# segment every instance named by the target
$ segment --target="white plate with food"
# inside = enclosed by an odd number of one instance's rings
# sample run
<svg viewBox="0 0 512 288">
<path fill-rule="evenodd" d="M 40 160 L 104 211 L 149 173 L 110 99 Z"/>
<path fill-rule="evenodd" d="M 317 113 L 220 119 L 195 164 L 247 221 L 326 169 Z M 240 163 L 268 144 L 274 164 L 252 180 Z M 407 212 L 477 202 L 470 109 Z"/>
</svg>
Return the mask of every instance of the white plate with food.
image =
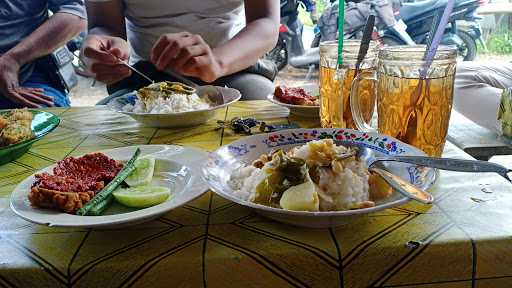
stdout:
<svg viewBox="0 0 512 288">
<path fill-rule="evenodd" d="M 181 146 L 159 145 L 143 145 L 105 150 L 76 157 L 69 157 L 32 175 L 21 182 L 12 193 L 10 206 L 15 213 L 24 219 L 38 224 L 61 227 L 82 227 L 90 228 L 129 225 L 151 220 L 200 196 L 209 188 L 202 179 L 200 167 L 207 160 L 207 153 L 201 150 Z M 138 148 L 141 154 L 135 161 L 134 168 L 129 171 L 130 160 Z M 107 190 L 111 190 L 107 198 L 97 199 Z M 127 178 L 118 182 L 124 173 Z"/>
<path fill-rule="evenodd" d="M 194 88 L 178 82 L 170 82 L 166 81 L 152 84 L 148 86 L 113 99 L 106 104 L 111 110 L 128 115 L 137 121 L 149 127 L 169 128 L 186 127 L 196 126 L 205 123 L 214 117 L 216 110 L 230 105 L 236 102 L 242 97 L 238 90 L 230 88 L 207 85 Z"/>
<path fill-rule="evenodd" d="M 208 161 L 203 170 L 203 176 L 212 190 L 221 196 L 237 203 L 254 209 L 263 216 L 293 225 L 318 228 L 340 226 L 355 217 L 404 204 L 410 200 L 392 189 L 377 176 L 371 176 L 367 169 L 367 163 L 356 156 L 344 157 L 351 154 L 350 150 L 360 146 L 371 149 L 375 157 L 386 155 L 425 155 L 422 151 L 388 136 L 376 133 L 368 133 L 347 129 L 293 129 L 273 133 L 250 136 L 223 147 L 210 154 Z M 396 162 L 382 162 L 379 167 L 389 171 L 421 189 L 428 189 L 435 180 L 436 174 L 434 169 Z"/>
<path fill-rule="evenodd" d="M 319 118 L 319 89 L 317 84 L 308 84 L 298 87 L 293 87 L 277 86 L 274 92 L 266 97 L 270 102 L 288 108 L 291 114 L 298 116 L 312 118 Z"/>
</svg>

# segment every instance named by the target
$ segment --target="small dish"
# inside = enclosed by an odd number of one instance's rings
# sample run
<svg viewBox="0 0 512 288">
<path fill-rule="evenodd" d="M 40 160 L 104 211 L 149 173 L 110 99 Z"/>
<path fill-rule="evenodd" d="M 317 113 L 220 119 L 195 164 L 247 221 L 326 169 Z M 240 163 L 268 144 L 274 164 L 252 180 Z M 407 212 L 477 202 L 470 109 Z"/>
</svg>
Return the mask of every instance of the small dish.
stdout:
<svg viewBox="0 0 512 288">
<path fill-rule="evenodd" d="M 111 100 L 107 103 L 107 107 L 114 111 L 128 115 L 137 121 L 149 127 L 164 128 L 173 128 L 190 127 L 199 125 L 205 123 L 214 117 L 217 110 L 230 105 L 238 101 L 242 97 L 239 91 L 235 89 L 208 85 L 207 86 L 198 86 L 196 92 L 200 98 L 208 98 L 211 102 L 216 104 L 216 106 L 206 109 L 184 112 L 160 114 L 140 113 L 122 111 L 123 106 L 132 102 L 135 98 L 135 91 L 126 94 Z"/>
<path fill-rule="evenodd" d="M 60 122 L 60 118 L 53 113 L 30 109 L 29 111 L 33 114 L 33 119 L 31 125 L 32 132 L 34 137 L 21 142 L 3 147 L 0 147 L 0 165 L 2 165 L 12 161 L 20 157 L 24 154 L 31 148 L 32 144 L 36 142 L 56 128 L 57 128 Z M 3 111 L 0 111 L 0 115 L 4 114 L 8 112 L 7 110 Z"/>
<path fill-rule="evenodd" d="M 267 100 L 275 104 L 288 108 L 290 112 L 290 114 L 295 115 L 300 117 L 315 118 L 319 118 L 320 105 L 316 106 L 296 105 L 284 103 L 275 98 L 273 93 L 267 96 Z M 309 94 L 312 95 L 319 95 L 319 90 L 318 85 L 314 84 L 307 84 L 299 87 L 302 88 Z"/>
</svg>

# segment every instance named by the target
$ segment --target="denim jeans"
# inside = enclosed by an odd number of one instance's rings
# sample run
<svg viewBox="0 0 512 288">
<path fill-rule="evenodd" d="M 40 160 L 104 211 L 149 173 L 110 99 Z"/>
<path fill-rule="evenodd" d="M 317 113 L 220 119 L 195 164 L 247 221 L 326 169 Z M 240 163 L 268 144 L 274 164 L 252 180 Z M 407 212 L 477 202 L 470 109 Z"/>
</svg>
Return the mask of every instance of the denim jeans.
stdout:
<svg viewBox="0 0 512 288">
<path fill-rule="evenodd" d="M 60 86 L 58 83 L 54 83 L 46 73 L 36 65 L 32 74 L 27 80 L 20 84 L 20 86 L 25 87 L 36 88 L 40 88 L 44 89 L 44 94 L 53 98 L 54 103 L 56 107 L 66 107 L 70 106 L 70 101 L 64 90 Z M 0 95 L 0 109 L 5 109 L 22 108 L 22 106 L 6 98 L 2 95 Z"/>
</svg>

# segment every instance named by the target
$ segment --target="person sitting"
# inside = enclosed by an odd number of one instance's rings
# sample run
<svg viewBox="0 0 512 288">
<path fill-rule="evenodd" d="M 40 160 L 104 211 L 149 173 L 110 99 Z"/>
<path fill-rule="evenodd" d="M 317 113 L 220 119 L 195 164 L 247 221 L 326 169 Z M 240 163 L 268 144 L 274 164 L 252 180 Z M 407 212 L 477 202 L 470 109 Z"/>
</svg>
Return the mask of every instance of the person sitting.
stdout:
<svg viewBox="0 0 512 288">
<path fill-rule="evenodd" d="M 466 117 L 479 125 L 495 131 L 499 129 L 500 125 L 497 119 L 497 112 L 499 108 L 502 90 L 512 87 L 512 63 L 494 62 L 461 62 L 457 66 L 454 95 L 454 109 Z"/>
<path fill-rule="evenodd" d="M 0 108 L 40 107 L 45 106 L 69 106 L 70 103 L 63 86 L 55 77 L 56 69 L 48 69 L 48 55 L 71 39 L 86 28 L 85 11 L 82 0 L 33 0 L 29 1 L 11 0 L 0 0 Z M 54 13 L 50 18 L 49 10 Z"/>
<path fill-rule="evenodd" d="M 199 0 L 177 1 L 149 0 L 141 1 L 105 0 L 88 0 L 86 4 L 89 20 L 89 33 L 82 46 L 83 61 L 99 81 L 109 84 L 108 89 L 110 94 L 119 91 L 110 97 L 120 95 L 122 91 L 138 89 L 149 84 L 145 79 L 120 62 L 127 61 L 136 68 L 156 81 L 170 80 L 180 81 L 168 74 L 177 73 L 187 77 L 198 84 L 212 83 L 215 85 L 231 87 L 240 90 L 243 99 L 263 99 L 275 89 L 272 81 L 277 71 L 274 66 L 264 70 L 258 59 L 275 46 L 278 37 L 279 17 L 279 1 L 271 0 Z M 245 5 L 245 27 L 237 27 L 239 21 Z M 98 104 L 106 104 L 106 99 Z"/>
</svg>

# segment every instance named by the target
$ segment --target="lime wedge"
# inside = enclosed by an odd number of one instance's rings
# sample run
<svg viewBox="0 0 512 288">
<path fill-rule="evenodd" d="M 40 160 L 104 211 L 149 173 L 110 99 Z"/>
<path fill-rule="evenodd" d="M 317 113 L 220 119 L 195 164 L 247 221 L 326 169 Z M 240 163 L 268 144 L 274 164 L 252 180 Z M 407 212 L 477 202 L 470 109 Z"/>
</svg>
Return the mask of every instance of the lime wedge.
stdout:
<svg viewBox="0 0 512 288">
<path fill-rule="evenodd" d="M 165 202 L 170 196 L 170 189 L 166 187 L 156 186 L 138 186 L 136 187 L 124 188 L 120 188 L 113 192 L 113 195 L 116 201 L 126 206 L 130 207 L 143 208 L 153 206 Z"/>
<path fill-rule="evenodd" d="M 147 185 L 151 183 L 153 177 L 155 164 L 155 160 L 154 156 L 149 155 L 141 157 L 136 160 L 134 164 L 135 170 L 123 181 L 131 187 L 145 185 Z"/>
</svg>

